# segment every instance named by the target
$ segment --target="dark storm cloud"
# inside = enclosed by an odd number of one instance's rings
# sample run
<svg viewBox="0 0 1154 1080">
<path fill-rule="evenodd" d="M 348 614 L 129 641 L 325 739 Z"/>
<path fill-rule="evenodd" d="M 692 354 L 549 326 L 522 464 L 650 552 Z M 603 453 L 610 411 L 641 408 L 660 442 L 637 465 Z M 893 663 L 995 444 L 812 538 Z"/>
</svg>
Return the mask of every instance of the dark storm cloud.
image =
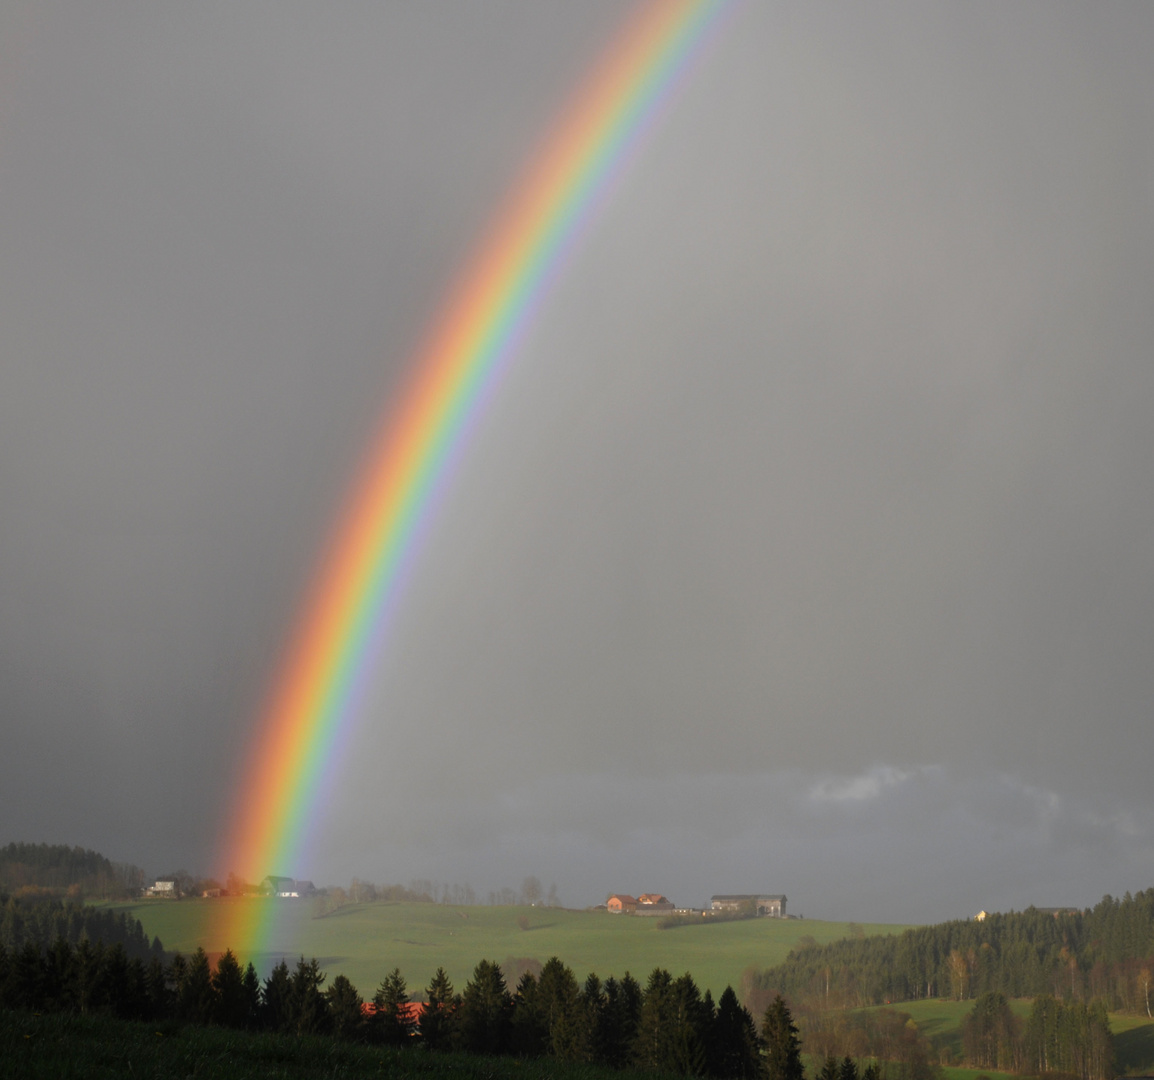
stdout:
<svg viewBox="0 0 1154 1080">
<path fill-rule="evenodd" d="M 1145 54 L 1154 18 L 1143 5 L 746 6 L 686 83 L 547 302 L 446 496 L 376 667 L 371 704 L 345 739 L 338 776 L 315 815 L 316 852 L 302 876 L 469 879 L 480 892 L 534 872 L 572 903 L 598 902 L 610 888 L 657 888 L 690 903 L 736 888 L 784 891 L 809 914 L 919 919 L 1031 903 L 1080 903 L 1146 886 L 1154 823 L 1145 785 L 1154 639 L 1152 567 L 1154 151 L 1147 134 L 1154 83 Z M 0 810 L 13 838 L 69 840 L 162 868 L 211 865 L 243 746 L 344 483 L 454 270 L 532 145 L 621 17 L 617 5 L 248 5 L 34 5 L 0 14 L 0 496 L 0 673 L 5 691 Z"/>
</svg>

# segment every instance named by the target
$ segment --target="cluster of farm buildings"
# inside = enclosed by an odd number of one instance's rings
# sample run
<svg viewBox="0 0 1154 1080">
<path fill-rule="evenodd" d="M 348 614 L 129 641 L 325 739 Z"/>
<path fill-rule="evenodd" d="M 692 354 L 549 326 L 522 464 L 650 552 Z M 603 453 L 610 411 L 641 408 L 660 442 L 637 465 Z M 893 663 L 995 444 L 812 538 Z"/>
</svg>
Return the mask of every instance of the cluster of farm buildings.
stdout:
<svg viewBox="0 0 1154 1080">
<path fill-rule="evenodd" d="M 786 896 L 779 894 L 721 894 L 712 896 L 708 909 L 690 908 L 679 908 L 664 895 L 656 893 L 643 893 L 636 897 L 626 894 L 612 894 L 602 907 L 610 913 L 643 916 L 682 915 L 711 915 L 737 913 L 776 918 L 786 918 Z M 304 881 L 282 876 L 269 875 L 254 889 L 250 885 L 251 894 L 290 899 L 311 897 L 319 893 L 312 881 Z M 143 890 L 145 896 L 176 899 L 181 895 L 176 880 L 157 879 L 154 885 Z M 208 896 L 221 896 L 223 890 L 211 889 L 201 895 Z M 978 918 L 984 917 L 984 911 Z"/>
<path fill-rule="evenodd" d="M 303 881 L 281 876 L 269 875 L 255 888 L 248 885 L 246 895 L 273 896 L 280 898 L 300 898 L 314 896 L 318 891 L 312 881 Z M 143 889 L 143 895 L 150 897 L 175 899 L 181 896 L 176 880 L 158 879 L 153 886 Z M 226 893 L 217 887 L 198 894 L 206 897 L 218 897 Z"/>
<path fill-rule="evenodd" d="M 609 913 L 643 916 L 743 913 L 764 917 L 786 918 L 786 896 L 779 894 L 719 894 L 711 897 L 709 909 L 679 908 L 663 895 L 654 893 L 644 893 L 636 897 L 626 894 L 612 894 L 604 906 Z"/>
</svg>

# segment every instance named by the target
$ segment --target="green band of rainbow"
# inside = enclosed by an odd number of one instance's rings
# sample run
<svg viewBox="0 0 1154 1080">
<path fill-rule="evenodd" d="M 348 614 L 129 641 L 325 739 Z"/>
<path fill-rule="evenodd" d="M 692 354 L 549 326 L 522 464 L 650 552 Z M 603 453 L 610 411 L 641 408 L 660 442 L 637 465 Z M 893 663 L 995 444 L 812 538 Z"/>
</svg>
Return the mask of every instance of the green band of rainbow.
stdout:
<svg viewBox="0 0 1154 1080">
<path fill-rule="evenodd" d="M 658 0 L 641 5 L 571 102 L 492 223 L 475 256 L 452 289 L 412 367 L 413 381 L 370 449 L 315 579 L 280 677 L 253 738 L 222 859 L 224 867 L 254 881 L 269 873 L 292 873 L 339 736 L 350 727 L 420 531 L 488 395 L 573 246 L 616 175 L 728 5 L 728 0 Z M 220 932 L 228 944 L 251 953 L 262 949 L 265 905 L 228 905 L 234 917 Z"/>
</svg>

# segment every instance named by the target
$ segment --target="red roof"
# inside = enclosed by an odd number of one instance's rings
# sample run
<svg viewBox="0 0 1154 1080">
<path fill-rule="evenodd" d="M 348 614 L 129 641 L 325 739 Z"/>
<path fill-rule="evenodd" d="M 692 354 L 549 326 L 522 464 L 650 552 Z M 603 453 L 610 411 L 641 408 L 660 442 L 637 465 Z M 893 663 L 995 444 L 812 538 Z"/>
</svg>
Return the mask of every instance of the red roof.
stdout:
<svg viewBox="0 0 1154 1080">
<path fill-rule="evenodd" d="M 422 1002 L 409 1002 L 399 1006 L 400 1019 L 410 1023 L 419 1024 L 420 1015 L 426 1003 Z M 361 1008 L 363 1016 L 371 1018 L 379 1011 L 376 1005 L 370 1001 L 362 1003 Z"/>
</svg>

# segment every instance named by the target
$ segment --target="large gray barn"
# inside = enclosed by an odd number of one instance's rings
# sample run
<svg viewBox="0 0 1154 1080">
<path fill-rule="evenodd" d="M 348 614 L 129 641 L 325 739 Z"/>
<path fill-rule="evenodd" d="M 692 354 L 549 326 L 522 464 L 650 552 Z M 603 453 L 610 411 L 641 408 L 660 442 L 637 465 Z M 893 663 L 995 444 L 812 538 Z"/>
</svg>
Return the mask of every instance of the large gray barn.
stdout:
<svg viewBox="0 0 1154 1080">
<path fill-rule="evenodd" d="M 728 895 L 715 895 L 711 897 L 710 910 L 714 912 L 739 911 L 745 906 L 752 904 L 757 915 L 761 916 L 781 918 L 786 916 L 786 903 L 787 899 L 785 895 L 749 894 L 732 894 Z"/>
</svg>

